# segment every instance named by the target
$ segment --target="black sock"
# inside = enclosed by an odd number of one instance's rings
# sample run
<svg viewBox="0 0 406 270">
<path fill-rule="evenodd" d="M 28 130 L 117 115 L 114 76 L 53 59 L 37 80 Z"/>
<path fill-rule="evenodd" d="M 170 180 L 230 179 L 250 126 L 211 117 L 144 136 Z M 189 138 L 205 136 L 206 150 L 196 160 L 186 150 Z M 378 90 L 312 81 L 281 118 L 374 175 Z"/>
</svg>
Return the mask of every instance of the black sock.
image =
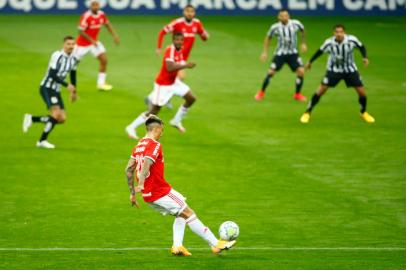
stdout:
<svg viewBox="0 0 406 270">
<path fill-rule="evenodd" d="M 51 116 L 32 116 L 32 122 L 40 122 L 45 123 L 49 121 L 49 117 Z"/>
<path fill-rule="evenodd" d="M 295 86 L 296 84 L 296 93 L 300 93 L 301 90 L 303 85 L 304 77 L 302 77 L 298 76 L 296 79 Z"/>
<path fill-rule="evenodd" d="M 359 102 L 361 106 L 361 113 L 364 113 L 366 110 L 367 103 L 367 99 L 366 96 L 360 96 L 359 98 Z"/>
<path fill-rule="evenodd" d="M 306 112 L 310 113 L 319 101 L 320 100 L 320 96 L 315 93 L 312 97 L 310 101 Z"/>
<path fill-rule="evenodd" d="M 272 76 L 268 74 L 267 74 L 263 82 L 261 90 L 263 92 L 265 92 L 266 89 L 269 84 L 270 80 Z"/>
<path fill-rule="evenodd" d="M 46 122 L 43 133 L 42 134 L 40 140 L 41 141 L 47 140 L 48 136 L 53 129 L 56 124 L 57 124 L 57 120 L 51 116 L 49 116 L 49 118 L 48 122 Z"/>
</svg>

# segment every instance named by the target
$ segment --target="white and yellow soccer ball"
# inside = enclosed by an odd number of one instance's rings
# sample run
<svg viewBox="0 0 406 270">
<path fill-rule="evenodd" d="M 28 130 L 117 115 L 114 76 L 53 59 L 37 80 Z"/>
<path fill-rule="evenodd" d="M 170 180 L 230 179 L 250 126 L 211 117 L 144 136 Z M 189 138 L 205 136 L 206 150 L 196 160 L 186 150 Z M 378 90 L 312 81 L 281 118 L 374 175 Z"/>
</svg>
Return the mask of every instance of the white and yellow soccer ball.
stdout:
<svg viewBox="0 0 406 270">
<path fill-rule="evenodd" d="M 226 221 L 220 225 L 219 230 L 220 239 L 223 240 L 229 241 L 234 240 L 239 236 L 239 228 L 237 224 L 235 222 L 231 221 Z"/>
</svg>

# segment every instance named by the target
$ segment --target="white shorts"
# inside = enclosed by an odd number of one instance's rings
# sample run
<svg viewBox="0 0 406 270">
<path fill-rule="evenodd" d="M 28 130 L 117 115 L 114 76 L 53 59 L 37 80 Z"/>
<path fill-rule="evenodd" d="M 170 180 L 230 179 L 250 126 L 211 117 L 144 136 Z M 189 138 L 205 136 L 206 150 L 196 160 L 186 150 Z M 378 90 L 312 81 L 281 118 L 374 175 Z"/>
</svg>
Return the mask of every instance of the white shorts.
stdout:
<svg viewBox="0 0 406 270">
<path fill-rule="evenodd" d="M 186 95 L 190 90 L 189 86 L 184 83 L 180 80 L 176 79 L 173 85 L 160 85 L 156 83 L 154 83 L 154 87 L 153 91 L 149 94 L 149 99 L 153 105 L 159 106 L 163 106 L 168 103 L 171 98 L 175 95 L 182 97 Z"/>
<path fill-rule="evenodd" d="M 99 41 L 97 42 L 97 46 L 92 45 L 84 46 L 75 45 L 74 51 L 73 52 L 77 59 L 80 60 L 87 54 L 90 52 L 94 57 L 98 57 L 101 54 L 106 52 L 106 50 L 103 44 Z"/>
<path fill-rule="evenodd" d="M 186 202 L 186 198 L 181 194 L 175 190 L 171 189 L 170 193 L 163 197 L 153 202 L 149 203 L 149 206 L 163 215 L 167 215 L 167 214 L 175 216 L 179 215 L 187 206 Z"/>
</svg>

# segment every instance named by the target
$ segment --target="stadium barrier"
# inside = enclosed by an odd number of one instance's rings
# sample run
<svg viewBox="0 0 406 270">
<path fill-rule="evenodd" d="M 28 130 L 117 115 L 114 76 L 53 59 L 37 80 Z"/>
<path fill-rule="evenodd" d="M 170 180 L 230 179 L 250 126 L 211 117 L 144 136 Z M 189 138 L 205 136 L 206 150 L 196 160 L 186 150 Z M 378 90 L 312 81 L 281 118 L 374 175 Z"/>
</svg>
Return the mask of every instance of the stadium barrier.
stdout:
<svg viewBox="0 0 406 270">
<path fill-rule="evenodd" d="M 191 4 L 195 6 L 200 15 L 271 15 L 276 13 L 280 8 L 286 8 L 296 15 L 369 15 L 373 16 L 390 15 L 406 15 L 406 0 L 295 0 L 100 0 L 102 8 L 109 14 L 130 14 L 139 15 L 143 14 L 160 15 L 178 15 L 180 10 L 187 4 Z M 80 0 L 0 0 L 0 14 L 77 14 L 82 12 L 87 9 L 88 1 Z"/>
</svg>

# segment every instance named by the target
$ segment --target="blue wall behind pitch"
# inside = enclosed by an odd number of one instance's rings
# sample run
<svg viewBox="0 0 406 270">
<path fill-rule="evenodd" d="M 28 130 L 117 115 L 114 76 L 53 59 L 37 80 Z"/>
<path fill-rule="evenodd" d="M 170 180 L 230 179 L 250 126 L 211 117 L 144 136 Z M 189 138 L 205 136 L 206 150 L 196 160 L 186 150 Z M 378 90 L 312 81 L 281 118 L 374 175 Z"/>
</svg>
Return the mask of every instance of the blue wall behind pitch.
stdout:
<svg viewBox="0 0 406 270">
<path fill-rule="evenodd" d="M 197 7 L 198 13 L 202 15 L 269 15 L 274 14 L 281 8 L 287 8 L 296 15 L 355 15 L 372 16 L 399 15 L 406 16 L 406 0 L 340 0 L 336 1 L 332 0 L 99 0 L 103 8 L 108 14 L 131 14 L 178 15 L 183 6 L 190 3 Z M 87 9 L 87 1 L 79 0 L 0 0 L 0 14 L 75 14 L 80 13 Z"/>
</svg>

